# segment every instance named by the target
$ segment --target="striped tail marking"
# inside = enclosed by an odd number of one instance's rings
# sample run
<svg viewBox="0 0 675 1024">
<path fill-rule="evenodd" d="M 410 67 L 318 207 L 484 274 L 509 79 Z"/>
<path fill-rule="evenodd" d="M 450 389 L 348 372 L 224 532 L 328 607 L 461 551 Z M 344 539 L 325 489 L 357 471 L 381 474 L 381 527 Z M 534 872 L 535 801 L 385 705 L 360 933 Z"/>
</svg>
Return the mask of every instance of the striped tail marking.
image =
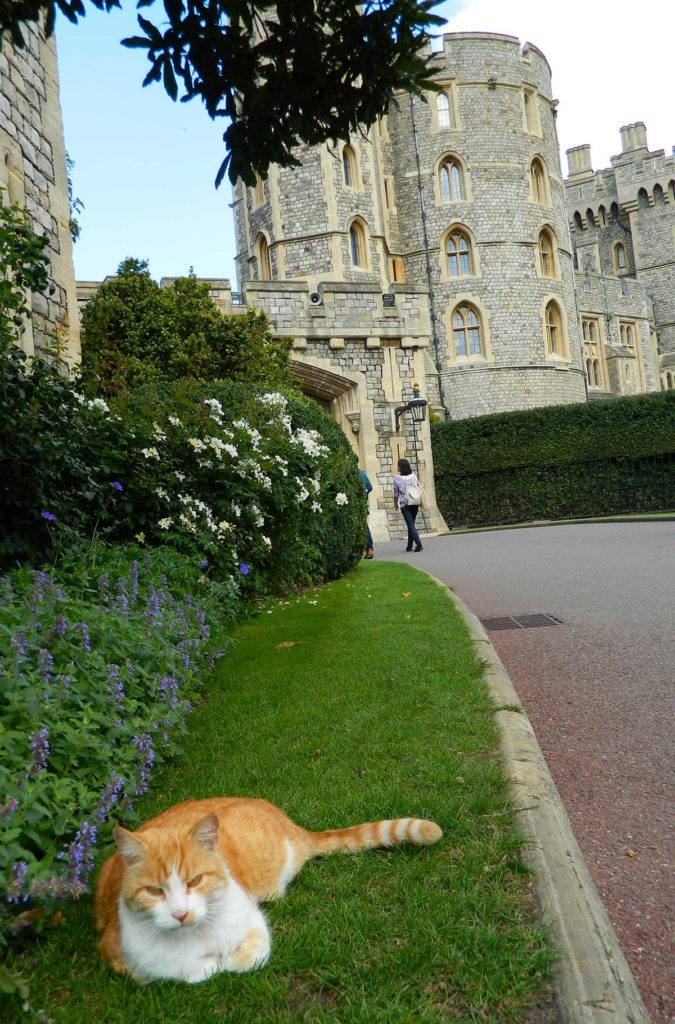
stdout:
<svg viewBox="0 0 675 1024">
<path fill-rule="evenodd" d="M 435 822 L 416 818 L 401 818 L 366 823 L 343 829 L 309 833 L 314 849 L 314 855 L 336 852 L 353 852 L 376 848 L 389 848 L 407 841 L 418 846 L 431 845 L 442 837 L 442 830 Z"/>
</svg>

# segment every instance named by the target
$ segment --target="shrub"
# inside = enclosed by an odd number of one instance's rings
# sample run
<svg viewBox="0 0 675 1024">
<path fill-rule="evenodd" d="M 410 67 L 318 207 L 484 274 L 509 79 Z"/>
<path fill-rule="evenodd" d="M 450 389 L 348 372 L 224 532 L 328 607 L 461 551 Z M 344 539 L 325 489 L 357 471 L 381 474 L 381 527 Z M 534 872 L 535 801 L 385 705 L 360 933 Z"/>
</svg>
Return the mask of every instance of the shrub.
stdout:
<svg viewBox="0 0 675 1024">
<path fill-rule="evenodd" d="M 202 379 L 235 379 L 274 388 L 293 386 L 289 368 L 291 339 L 277 339 L 271 334 L 266 316 L 262 311 L 249 310 L 233 316 L 224 315 L 213 302 L 209 285 L 191 276 L 177 279 L 171 287 L 161 288 L 151 277 L 146 260 L 126 259 L 120 264 L 116 276 L 104 282 L 84 309 L 82 323 L 82 357 L 85 374 L 95 392 L 106 397 L 127 393 L 133 387 L 148 383 L 192 377 Z"/>
<path fill-rule="evenodd" d="M 544 408 L 431 425 L 438 506 L 448 524 L 475 525 L 661 510 L 675 505 L 675 483 L 671 453 L 675 447 L 675 394 L 660 393 L 601 402 Z"/>
<path fill-rule="evenodd" d="M 209 558 L 224 577 L 231 576 L 242 563 L 253 569 L 248 590 L 282 590 L 297 584 L 340 575 L 361 555 L 365 510 L 355 459 L 341 430 L 317 405 L 291 391 L 288 397 L 240 385 L 188 382 L 145 389 L 110 408 L 102 399 L 86 399 L 53 366 L 38 360 L 29 373 L 21 353 L 14 349 L 0 359 L 6 401 L 0 405 L 0 518 L 4 527 L 0 539 L 0 564 L 10 565 L 21 559 L 40 563 L 56 541 L 63 548 L 74 536 L 128 541 L 140 536 L 148 544 L 169 544 L 196 557 Z M 347 495 L 347 505 L 335 503 L 339 493 Z"/>
<path fill-rule="evenodd" d="M 211 583 L 200 566 L 166 549 L 150 554 L 131 548 L 109 551 L 98 548 L 104 559 L 96 568 L 89 558 L 74 560 L 57 572 L 18 570 L 0 579 L 0 673 L 4 679 L 0 697 L 3 757 L 0 769 L 0 931 L 14 932 L 50 914 L 63 899 L 84 893 L 93 864 L 93 846 L 110 813 L 133 820 L 132 800 L 146 790 L 150 770 L 175 751 L 200 678 L 221 652 L 224 624 L 235 610 L 236 586 Z"/>
</svg>

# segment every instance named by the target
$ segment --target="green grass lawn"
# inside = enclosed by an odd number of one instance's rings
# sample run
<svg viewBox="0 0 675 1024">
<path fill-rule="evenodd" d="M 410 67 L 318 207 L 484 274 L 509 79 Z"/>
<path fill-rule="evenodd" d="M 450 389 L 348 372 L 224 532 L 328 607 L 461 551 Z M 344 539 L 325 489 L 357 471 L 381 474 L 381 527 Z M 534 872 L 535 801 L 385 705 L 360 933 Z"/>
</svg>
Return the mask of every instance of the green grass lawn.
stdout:
<svg viewBox="0 0 675 1024">
<path fill-rule="evenodd" d="M 64 924 L 11 964 L 30 986 L 33 1007 L 58 1024 L 170 1024 L 298 1022 L 417 1024 L 446 1021 L 531 1022 L 553 1021 L 546 989 L 551 955 L 535 913 L 512 822 L 488 694 L 463 623 L 441 588 L 425 575 L 406 565 L 366 563 L 337 583 L 265 609 L 235 631 L 232 646 L 209 683 L 181 758 L 156 777 L 141 809 L 146 818 L 182 799 L 221 794 L 267 797 L 302 825 L 316 830 L 376 819 L 415 815 L 438 820 L 446 835 L 435 847 L 333 856 L 307 865 L 282 900 L 267 907 L 274 941 L 271 961 L 261 972 L 242 976 L 222 974 L 198 986 L 155 984 L 143 988 L 116 976 L 98 960 L 89 898 L 67 911 Z"/>
</svg>

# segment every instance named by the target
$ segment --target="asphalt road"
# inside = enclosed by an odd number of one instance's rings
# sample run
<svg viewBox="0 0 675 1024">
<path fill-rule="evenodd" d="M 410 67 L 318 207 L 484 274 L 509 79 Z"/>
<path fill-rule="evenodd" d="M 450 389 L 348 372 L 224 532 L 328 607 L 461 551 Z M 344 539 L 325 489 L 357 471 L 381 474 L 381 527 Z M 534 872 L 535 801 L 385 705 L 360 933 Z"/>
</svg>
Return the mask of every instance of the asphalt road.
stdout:
<svg viewBox="0 0 675 1024">
<path fill-rule="evenodd" d="M 675 980 L 673 970 L 674 821 L 675 599 L 675 521 L 555 526 L 452 535 L 424 540 L 424 552 L 407 554 L 398 542 L 376 545 L 375 558 L 410 562 L 424 568 L 453 588 L 479 618 L 546 612 L 563 622 L 553 627 L 492 631 L 489 635 L 526 709 L 572 823 L 578 841 L 648 1009 L 656 1024 L 670 1024 L 675 1018 Z"/>
</svg>

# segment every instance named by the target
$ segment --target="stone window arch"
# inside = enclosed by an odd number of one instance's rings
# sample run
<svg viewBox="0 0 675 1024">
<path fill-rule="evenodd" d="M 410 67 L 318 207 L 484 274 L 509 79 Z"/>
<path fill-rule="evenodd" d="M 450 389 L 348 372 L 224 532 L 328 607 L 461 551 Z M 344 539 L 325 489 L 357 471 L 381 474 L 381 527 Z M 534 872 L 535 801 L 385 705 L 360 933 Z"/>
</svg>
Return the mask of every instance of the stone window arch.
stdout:
<svg viewBox="0 0 675 1024">
<path fill-rule="evenodd" d="M 343 147 L 342 154 L 343 176 L 345 186 L 349 188 L 356 188 L 358 183 L 357 180 L 357 165 L 355 152 L 351 145 L 347 144 Z"/>
<path fill-rule="evenodd" d="M 654 204 L 660 203 L 664 203 L 665 201 L 664 191 L 660 184 L 656 184 L 654 187 L 653 194 Z"/>
<path fill-rule="evenodd" d="M 667 372 L 665 376 L 665 385 L 667 390 L 673 390 L 673 376 L 671 372 Z"/>
<path fill-rule="evenodd" d="M 589 227 L 596 227 L 596 221 L 594 213 L 592 209 L 588 208 L 586 212 L 586 217 L 587 223 Z"/>
<path fill-rule="evenodd" d="M 541 157 L 535 156 L 531 162 L 529 171 L 530 185 L 530 196 L 532 202 L 542 205 L 549 205 L 548 176 L 545 164 Z"/>
<path fill-rule="evenodd" d="M 557 259 L 557 240 L 554 232 L 549 226 L 545 226 L 539 233 L 538 242 L 538 269 L 541 276 L 551 278 L 555 278 L 559 277 Z"/>
<path fill-rule="evenodd" d="M 628 270 L 627 252 L 626 245 L 623 241 L 617 241 L 613 247 L 613 260 L 615 272 L 619 274 L 624 273 Z"/>
<path fill-rule="evenodd" d="M 256 254 L 258 269 L 258 280 L 271 280 L 271 266 L 269 248 L 268 242 L 264 234 L 260 233 L 257 237 L 256 242 Z"/>
<path fill-rule="evenodd" d="M 530 134 L 540 135 L 541 131 L 538 114 L 537 101 L 537 93 L 535 89 L 528 87 L 523 87 L 523 126 L 525 131 Z"/>
<path fill-rule="evenodd" d="M 584 229 L 583 219 L 580 213 L 576 211 L 573 217 L 574 229 L 582 233 Z"/>
<path fill-rule="evenodd" d="M 584 318 L 582 321 L 582 331 L 583 341 L 596 342 L 598 339 L 596 320 L 591 318 Z"/>
<path fill-rule="evenodd" d="M 598 210 L 598 215 L 599 223 L 601 227 L 605 227 L 607 224 L 607 216 L 605 206 L 601 204 Z"/>
<path fill-rule="evenodd" d="M 438 127 L 442 129 L 450 129 L 454 128 L 454 120 L 452 102 L 447 92 L 443 91 L 437 95 L 436 104 L 436 110 Z"/>
<path fill-rule="evenodd" d="M 480 312 L 472 303 L 465 302 L 455 307 L 451 316 L 454 353 L 455 357 L 468 357 L 484 355 L 483 333 Z"/>
<path fill-rule="evenodd" d="M 365 226 L 359 219 L 355 219 L 350 225 L 349 230 L 350 250 L 350 254 L 352 266 L 362 269 L 368 268 L 366 236 Z"/>
<path fill-rule="evenodd" d="M 453 202 L 465 200 L 467 196 L 465 174 L 463 165 L 459 158 L 454 155 L 447 155 L 441 160 L 438 170 L 438 182 L 441 202 Z"/>
<path fill-rule="evenodd" d="M 675 202 L 675 180 L 670 180 L 668 187 L 669 199 L 671 202 Z"/>
<path fill-rule="evenodd" d="M 627 348 L 634 348 L 635 342 L 635 326 L 631 323 L 622 323 L 620 325 L 620 339 L 623 346 Z"/>
<path fill-rule="evenodd" d="M 544 320 L 546 353 L 548 357 L 567 358 L 567 348 L 563 315 L 560 305 L 554 298 L 546 303 Z"/>
<path fill-rule="evenodd" d="M 474 248 L 470 234 L 463 226 L 455 225 L 447 232 L 444 238 L 445 270 L 447 277 L 453 278 L 475 276 L 475 265 Z"/>
<path fill-rule="evenodd" d="M 641 188 L 638 192 L 638 207 L 641 209 L 648 209 L 650 204 L 649 203 L 649 194 L 645 188 Z"/>
<path fill-rule="evenodd" d="M 601 387 L 601 376 L 599 360 L 597 358 L 593 360 L 592 368 L 593 374 L 593 387 Z"/>
</svg>

